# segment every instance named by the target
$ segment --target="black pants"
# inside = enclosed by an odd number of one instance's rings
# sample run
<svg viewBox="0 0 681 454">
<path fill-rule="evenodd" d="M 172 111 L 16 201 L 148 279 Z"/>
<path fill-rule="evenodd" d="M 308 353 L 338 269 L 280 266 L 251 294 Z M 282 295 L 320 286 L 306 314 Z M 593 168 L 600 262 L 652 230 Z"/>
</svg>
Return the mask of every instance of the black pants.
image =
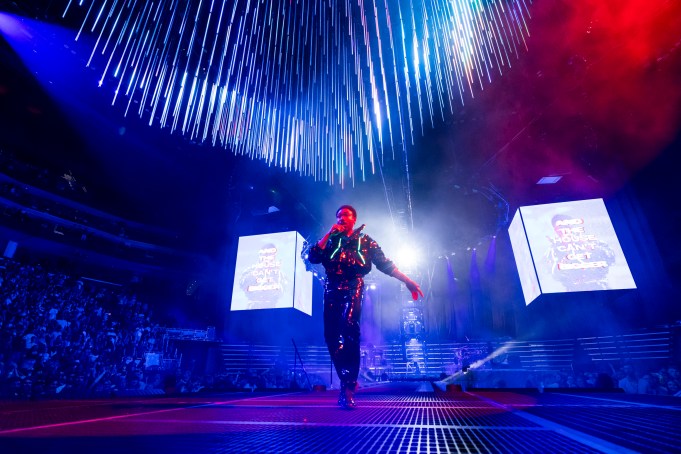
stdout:
<svg viewBox="0 0 681 454">
<path fill-rule="evenodd" d="M 355 278 L 350 280 L 332 281 L 327 282 L 324 295 L 324 333 L 325 341 L 341 384 L 341 389 L 348 389 L 355 390 L 359 371 L 360 359 L 360 325 L 361 309 L 364 293 L 364 282 L 362 278 Z"/>
</svg>

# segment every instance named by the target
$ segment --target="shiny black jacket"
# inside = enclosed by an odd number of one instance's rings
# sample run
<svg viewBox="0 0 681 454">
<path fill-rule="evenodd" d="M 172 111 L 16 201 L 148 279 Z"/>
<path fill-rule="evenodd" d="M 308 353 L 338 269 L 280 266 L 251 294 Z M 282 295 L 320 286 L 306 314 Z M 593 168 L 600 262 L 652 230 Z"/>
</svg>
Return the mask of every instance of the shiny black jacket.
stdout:
<svg viewBox="0 0 681 454">
<path fill-rule="evenodd" d="M 315 241 L 307 251 L 309 262 L 315 264 L 321 263 L 325 269 L 328 281 L 348 280 L 363 276 L 370 272 L 373 264 L 383 273 L 390 275 L 396 267 L 392 261 L 386 257 L 379 245 L 368 234 L 356 233 L 348 237 L 340 235 L 331 237 L 328 241 L 324 249 L 320 248 Z"/>
</svg>

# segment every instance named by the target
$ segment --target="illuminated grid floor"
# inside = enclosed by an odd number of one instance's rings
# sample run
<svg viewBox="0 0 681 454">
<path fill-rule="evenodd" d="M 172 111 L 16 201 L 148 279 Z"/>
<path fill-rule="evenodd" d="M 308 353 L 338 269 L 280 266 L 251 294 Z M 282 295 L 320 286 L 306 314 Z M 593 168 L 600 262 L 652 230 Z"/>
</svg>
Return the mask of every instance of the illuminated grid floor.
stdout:
<svg viewBox="0 0 681 454">
<path fill-rule="evenodd" d="M 362 390 L 357 394 L 359 409 L 343 410 L 336 407 L 337 392 L 266 394 L 232 394 L 195 397 L 0 403 L 0 453 L 146 453 L 369 453 L 535 452 L 568 453 L 609 452 L 674 452 L 681 446 L 681 398 L 629 398 L 623 394 L 581 394 L 494 392 L 459 393 L 448 395 L 438 392 L 417 392 L 424 387 L 416 383 L 395 383 Z"/>
</svg>

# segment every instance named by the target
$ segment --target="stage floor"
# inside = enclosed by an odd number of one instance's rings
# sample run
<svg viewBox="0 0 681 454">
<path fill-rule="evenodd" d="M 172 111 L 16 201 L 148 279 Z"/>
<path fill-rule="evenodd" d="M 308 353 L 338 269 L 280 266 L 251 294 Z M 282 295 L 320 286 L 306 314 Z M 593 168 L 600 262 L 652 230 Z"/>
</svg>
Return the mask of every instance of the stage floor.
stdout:
<svg viewBox="0 0 681 454">
<path fill-rule="evenodd" d="M 654 396 L 631 396 L 619 393 L 516 392 L 511 390 L 461 392 L 449 394 L 434 391 L 429 383 L 406 383 L 386 383 L 361 389 L 356 396 L 358 409 L 346 410 L 336 407 L 337 391 L 270 393 L 233 393 L 216 395 L 23 402 L 1 402 L 0 407 L 0 452 L 7 453 L 234 453 L 368 453 L 539 452 L 543 453 L 632 452 L 681 452 L 681 398 Z"/>
</svg>

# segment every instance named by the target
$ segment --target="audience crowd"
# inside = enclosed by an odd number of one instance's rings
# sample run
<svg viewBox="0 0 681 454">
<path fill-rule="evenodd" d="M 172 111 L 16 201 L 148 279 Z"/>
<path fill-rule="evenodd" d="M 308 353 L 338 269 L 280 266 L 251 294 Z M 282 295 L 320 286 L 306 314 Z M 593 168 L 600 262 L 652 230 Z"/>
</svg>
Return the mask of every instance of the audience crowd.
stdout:
<svg viewBox="0 0 681 454">
<path fill-rule="evenodd" d="M 33 399 L 123 395 L 141 393 L 191 393 L 207 391 L 249 390 L 306 387 L 308 378 L 299 373 L 294 375 L 285 364 L 275 364 L 269 369 L 236 371 L 224 369 L 209 373 L 189 357 L 179 363 L 177 350 L 168 341 L 165 328 L 155 323 L 152 309 L 124 287 L 99 283 L 49 270 L 38 264 L 24 264 L 3 258 L 0 262 L 0 399 Z M 618 368 L 602 364 L 600 370 L 529 372 L 520 387 L 540 389 L 567 388 L 621 389 L 631 394 L 680 395 L 681 379 L 678 366 L 674 365 L 648 370 L 626 362 Z M 503 372 L 480 374 L 473 370 L 465 375 L 464 385 L 470 387 L 515 387 Z M 313 384 L 324 382 L 318 377 L 309 377 Z"/>
<path fill-rule="evenodd" d="M 474 371 L 464 375 L 461 384 L 468 387 L 485 388 L 505 388 L 514 387 L 535 388 L 541 391 L 555 389 L 588 389 L 609 391 L 620 389 L 625 393 L 630 394 L 672 395 L 681 396 L 679 389 L 680 379 L 677 366 L 662 367 L 653 369 L 638 368 L 628 362 L 619 367 L 605 364 L 592 370 L 577 371 L 573 370 L 559 371 L 535 371 L 518 378 L 516 383 L 508 382 L 514 378 L 512 374 L 490 371 L 484 374 Z"/>
<path fill-rule="evenodd" d="M 143 389 L 147 386 L 161 386 L 145 376 L 144 363 L 145 354 L 158 351 L 161 345 L 161 328 L 152 322 L 152 310 L 120 287 L 107 286 L 48 271 L 40 265 L 21 264 L 5 258 L 0 264 L 0 395 L 4 398 L 49 398 L 65 396 L 104 395 L 127 389 Z"/>
<path fill-rule="evenodd" d="M 166 329 L 153 322 L 153 311 L 123 287 L 111 286 L 52 272 L 40 265 L 23 264 L 3 258 L 0 262 L 0 399 L 62 398 L 96 396 L 111 396 L 142 393 L 188 393 L 206 390 L 244 390 L 290 388 L 291 380 L 285 368 L 275 367 L 269 370 L 249 370 L 208 374 L 190 358 L 185 358 L 185 367 L 180 367 L 178 352 L 164 335 Z M 159 365 L 158 357 L 170 359 Z"/>
<path fill-rule="evenodd" d="M 679 367 L 675 365 L 652 370 L 639 371 L 633 364 L 625 364 L 620 369 L 615 371 L 614 375 L 616 382 L 616 386 L 622 389 L 625 393 L 632 394 L 644 394 L 681 396 L 681 375 L 679 372 Z"/>
</svg>

